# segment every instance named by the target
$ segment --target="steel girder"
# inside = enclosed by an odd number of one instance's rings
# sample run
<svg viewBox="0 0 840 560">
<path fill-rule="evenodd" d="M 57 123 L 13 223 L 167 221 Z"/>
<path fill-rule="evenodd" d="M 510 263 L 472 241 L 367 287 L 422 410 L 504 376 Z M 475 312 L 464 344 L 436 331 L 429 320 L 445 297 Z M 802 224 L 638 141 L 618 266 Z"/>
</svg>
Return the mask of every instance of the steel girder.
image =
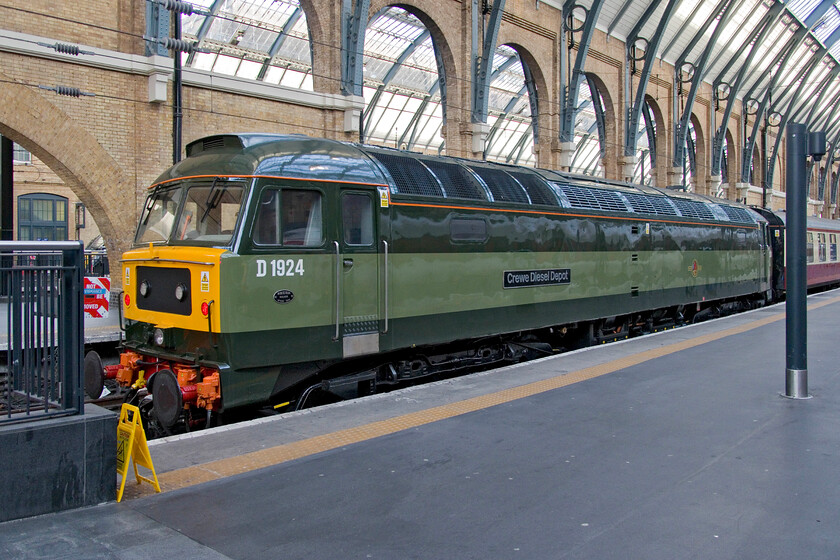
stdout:
<svg viewBox="0 0 840 560">
<path fill-rule="evenodd" d="M 425 111 L 432 98 L 440 88 L 441 94 L 441 101 L 440 105 L 442 114 L 442 124 L 445 124 L 446 120 L 445 89 L 445 80 L 443 76 L 442 61 L 439 57 L 437 49 L 435 50 L 439 73 L 439 77 L 437 81 L 429 90 L 428 94 L 424 98 L 413 116 L 406 130 L 401 137 L 399 143 L 402 145 L 407 134 L 411 131 L 408 141 L 406 143 L 407 149 L 411 149 L 415 142 L 416 134 L 419 129 L 419 119 Z M 442 150 L 442 144 L 440 150 Z"/>
<path fill-rule="evenodd" d="M 772 92 L 786 67 L 790 62 L 794 53 L 806 38 L 809 32 L 834 4 L 834 0 L 824 0 L 813 10 L 806 20 L 803 26 L 798 29 L 770 66 L 771 68 L 778 66 L 778 70 L 772 77 L 764 90 L 764 94 L 755 115 L 755 121 L 744 147 L 742 155 L 741 182 L 748 183 L 750 179 L 750 166 L 760 124 L 769 103 Z M 753 94 L 760 82 L 756 82 L 744 98 L 745 102 L 750 99 L 754 99 Z M 780 127 L 777 135 L 782 136 L 783 131 Z"/>
<path fill-rule="evenodd" d="M 803 28 L 799 30 L 781 51 L 771 65 L 771 68 L 778 66 L 777 72 L 772 75 L 754 115 L 754 122 L 751 133 L 747 137 L 742 154 L 741 182 L 748 183 L 750 179 L 750 168 L 757 138 L 762 119 L 770 101 L 772 92 L 782 72 L 787 65 L 798 44 L 805 38 L 806 33 Z M 754 98 L 753 93 L 758 84 L 755 84 L 745 97 L 745 103 Z M 781 59 L 780 63 L 776 62 Z"/>
<path fill-rule="evenodd" d="M 840 74 L 840 63 L 831 70 L 826 78 L 824 86 L 821 89 L 816 101 L 812 105 L 811 111 L 805 121 L 810 130 L 820 130 L 820 127 L 814 127 L 817 121 L 816 114 L 817 110 L 825 104 L 827 95 L 831 92 L 835 97 L 835 102 L 840 91 L 840 85 L 835 80 Z M 823 130 L 829 125 L 827 120 L 826 126 L 822 127 Z M 828 109 L 830 105 L 824 107 Z"/>
<path fill-rule="evenodd" d="M 525 62 L 521 63 L 524 76 L 524 85 L 528 92 L 528 98 L 531 116 L 533 141 L 535 145 L 538 143 L 540 135 L 539 124 L 539 101 L 538 94 L 534 80 L 530 69 Z"/>
<path fill-rule="evenodd" d="M 840 183 L 840 172 L 837 172 L 831 181 L 831 187 L 829 199 L 830 204 L 838 204 L 838 183 Z M 834 146 L 837 146 L 840 141 L 840 133 L 835 137 L 835 140 L 832 144 L 832 156 L 834 156 L 834 152 L 838 149 Z M 832 166 L 827 164 L 826 169 L 830 170 Z"/>
<path fill-rule="evenodd" d="M 593 0 L 593 4 L 587 13 L 583 27 L 576 58 L 568 86 L 565 82 L 565 76 L 562 76 L 560 97 L 561 101 L 561 119 L 560 142 L 574 142 L 574 126 L 577 109 L 577 99 L 579 86 L 584 78 L 584 66 L 595 28 L 604 0 Z M 574 7 L 571 0 L 564 3 L 563 14 L 563 20 L 566 21 Z M 560 53 L 564 53 L 566 48 L 564 30 Z M 565 64 L 561 62 L 561 73 L 565 68 Z"/>
<path fill-rule="evenodd" d="M 170 34 L 170 11 L 159 4 L 146 1 L 146 36 L 156 39 L 161 39 L 168 38 Z M 169 49 L 165 47 L 163 43 L 159 41 L 154 42 L 150 41 L 145 41 L 146 56 L 154 54 L 161 56 L 169 56 Z"/>
<path fill-rule="evenodd" d="M 303 15 L 302 9 L 298 6 L 286 22 L 271 46 L 257 76 L 257 80 L 263 81 L 270 65 L 271 61 L 277 54 L 287 38 L 290 32 Z M 312 41 L 309 41 L 310 47 L 310 59 L 312 59 L 311 50 Z"/>
<path fill-rule="evenodd" d="M 612 33 L 617 25 L 623 18 L 627 10 L 634 1 L 635 0 L 625 0 L 621 7 L 612 21 L 608 27 L 607 32 L 608 37 L 612 35 Z M 662 0 L 652 0 L 651 5 L 658 5 Z M 630 43 L 629 39 L 627 42 Z"/>
<path fill-rule="evenodd" d="M 817 130 L 825 130 L 827 134 L 831 133 L 840 126 L 840 125 L 829 126 L 840 108 L 840 93 L 834 100 L 830 111 L 828 111 L 824 119 L 817 119 L 811 127 L 810 121 L 808 126 Z M 824 122 L 823 126 L 819 126 L 819 122 Z M 840 135 L 840 129 L 836 134 Z"/>
<path fill-rule="evenodd" d="M 377 89 L 373 95 L 370 102 L 364 112 L 364 120 L 365 124 L 363 134 L 362 143 L 367 136 L 371 126 L 368 119 L 372 111 L 376 106 L 383 92 L 399 71 L 401 66 L 431 34 L 428 29 L 422 33 L 411 43 L 406 47 L 388 71 L 383 78 L 383 82 Z"/>
<path fill-rule="evenodd" d="M 604 109 L 601 99 L 600 93 L 594 80 L 587 74 L 585 76 L 589 88 L 599 136 L 600 154 L 601 158 L 606 157 L 606 131 Z"/>
<path fill-rule="evenodd" d="M 496 41 L 506 0 L 493 0 L 489 18 L 483 35 L 481 55 L 477 51 L 479 9 L 477 0 L 473 0 L 472 5 L 473 50 L 472 54 L 473 66 L 472 95 L 472 103 L 471 120 L 475 123 L 487 123 L 489 92 L 493 60 L 496 47 Z"/>
<path fill-rule="evenodd" d="M 521 157 L 528 138 L 528 134 L 523 134 L 511 150 L 510 154 L 506 155 L 506 163 L 510 163 L 512 160 L 514 164 L 517 164 Z M 516 154 L 514 157 L 514 153 Z"/>
<path fill-rule="evenodd" d="M 826 173 L 821 175 L 818 179 L 818 188 L 819 198 L 822 199 L 824 195 L 825 188 L 828 181 L 828 176 L 833 166 L 835 159 L 835 155 L 837 151 L 837 143 L 840 139 L 840 135 L 836 135 L 829 145 L 831 149 L 826 156 L 825 165 Z M 829 203 L 833 203 L 835 192 L 832 187 Z"/>
<path fill-rule="evenodd" d="M 656 164 L 656 145 L 657 141 L 656 136 L 656 131 L 654 125 L 655 121 L 651 112 L 649 104 L 643 101 L 643 116 L 645 124 L 645 128 L 648 140 L 648 147 L 650 152 L 651 166 L 653 169 Z"/>
<path fill-rule="evenodd" d="M 528 90 L 527 86 L 525 84 L 519 91 L 508 103 L 491 127 L 488 133 L 485 150 L 485 154 L 490 151 L 496 139 L 496 136 L 502 123 L 507 115 L 521 98 Z"/>
<path fill-rule="evenodd" d="M 586 133 L 582 135 L 581 141 L 579 142 L 571 161 L 570 169 L 574 167 L 578 160 L 583 150 L 582 149 L 583 147 L 597 129 L 597 120 L 591 124 Z"/>
<path fill-rule="evenodd" d="M 806 104 L 801 104 L 797 108 L 797 103 L 806 87 L 811 76 L 819 68 L 821 60 L 829 54 L 829 50 L 840 38 L 840 27 L 827 38 L 824 46 L 820 48 L 812 55 L 811 60 L 801 73 L 800 84 L 795 93 L 791 98 L 786 111 L 779 126 L 779 133 L 776 138 L 772 155 L 767 165 L 767 183 L 772 184 L 775 167 L 775 162 L 786 125 L 790 120 L 798 118 L 807 108 Z M 832 77 L 830 72 L 824 79 L 821 85 L 822 89 L 828 87 L 829 79 Z"/>
<path fill-rule="evenodd" d="M 370 0 L 342 0 L 341 13 L 342 17 L 341 68 L 341 90 L 344 95 L 350 95 L 363 96 L 363 76 L 364 38 L 370 4 Z"/>
<path fill-rule="evenodd" d="M 679 75 L 682 66 L 685 62 L 688 55 L 703 33 L 716 18 L 721 17 L 716 27 L 698 62 L 694 66 L 694 73 L 692 77 L 690 90 L 679 122 L 675 123 L 673 167 L 682 167 L 684 162 L 684 153 L 681 147 L 686 143 L 688 124 L 699 87 L 706 72 L 706 66 L 713 50 L 721 33 L 731 17 L 737 4 L 736 0 L 721 0 L 715 9 L 684 51 L 675 65 L 676 81 L 680 79 Z M 675 87 L 673 94 L 674 114 L 679 114 L 678 100 L 680 94 Z"/>
<path fill-rule="evenodd" d="M 683 0 L 669 0 L 662 15 L 653 37 L 648 41 L 645 49 L 644 64 L 639 80 L 638 87 L 633 105 L 627 108 L 627 116 L 625 128 L 625 135 L 624 156 L 635 156 L 638 136 L 639 124 L 645 104 L 645 95 L 649 80 L 664 33 L 676 7 Z M 654 0 L 634 27 L 626 41 L 625 48 L 626 62 L 630 60 L 631 50 L 639 37 L 639 33 L 644 25 L 651 16 L 662 0 Z M 625 77 L 626 103 L 629 103 L 631 87 L 631 77 L 628 63 L 625 63 Z"/>
<path fill-rule="evenodd" d="M 743 85 L 747 71 L 752 64 L 758 52 L 758 46 L 762 44 L 781 17 L 784 6 L 781 2 L 773 5 L 749 38 L 748 43 L 753 45 L 748 56 L 739 70 L 734 84 L 729 87 L 726 105 L 721 123 L 714 135 L 712 149 L 712 157 L 711 174 L 715 176 L 721 174 L 721 167 L 725 134 L 727 129 L 727 124 L 734 108 L 737 94 Z M 726 66 L 718 75 L 713 84 L 713 93 L 717 96 L 718 88 L 723 83 L 723 77 L 739 57 L 735 54 Z"/>
<path fill-rule="evenodd" d="M 209 13 L 202 22 L 196 35 L 196 44 L 199 44 L 206 36 L 221 7 L 225 0 L 215 0 L 208 9 Z M 193 51 L 187 56 L 186 67 L 192 64 L 196 53 Z"/>
<path fill-rule="evenodd" d="M 734 0 L 719 0 L 716 6 L 706 19 L 701 27 L 696 31 L 687 45 L 677 59 L 675 63 L 675 69 L 679 69 L 686 61 L 689 55 L 694 48 L 700 41 L 707 30 L 729 6 L 732 6 Z M 724 25 L 723 16 L 716 27 L 716 31 L 721 30 Z M 706 46 L 714 45 L 716 41 L 712 40 Z M 676 35 L 672 43 L 679 37 Z M 703 3 L 699 1 L 698 6 Z"/>
</svg>

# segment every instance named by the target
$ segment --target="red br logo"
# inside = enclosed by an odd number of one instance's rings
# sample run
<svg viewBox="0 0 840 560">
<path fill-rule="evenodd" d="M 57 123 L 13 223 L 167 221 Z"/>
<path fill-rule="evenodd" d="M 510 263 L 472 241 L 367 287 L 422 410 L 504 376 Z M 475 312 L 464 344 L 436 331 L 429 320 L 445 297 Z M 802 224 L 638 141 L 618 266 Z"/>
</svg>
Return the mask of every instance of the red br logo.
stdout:
<svg viewBox="0 0 840 560">
<path fill-rule="evenodd" d="M 688 271 L 691 272 L 691 273 L 693 277 L 697 277 L 699 272 L 702 268 L 695 259 L 690 267 L 688 267 Z"/>
</svg>

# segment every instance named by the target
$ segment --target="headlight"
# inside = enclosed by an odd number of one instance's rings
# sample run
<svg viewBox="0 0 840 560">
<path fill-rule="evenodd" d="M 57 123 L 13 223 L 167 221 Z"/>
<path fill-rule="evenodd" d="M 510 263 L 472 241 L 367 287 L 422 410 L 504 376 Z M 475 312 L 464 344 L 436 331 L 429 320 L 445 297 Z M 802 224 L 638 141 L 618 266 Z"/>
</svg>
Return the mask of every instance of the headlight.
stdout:
<svg viewBox="0 0 840 560">
<path fill-rule="evenodd" d="M 187 287 L 183 284 L 179 283 L 175 289 L 175 296 L 178 301 L 182 301 L 186 298 L 187 292 Z"/>
<path fill-rule="evenodd" d="M 154 343 L 158 346 L 163 346 L 164 342 L 164 331 L 161 329 L 157 328 L 154 332 Z"/>
<path fill-rule="evenodd" d="M 150 284 L 147 280 L 143 280 L 140 285 L 139 288 L 140 295 L 143 297 L 147 297 L 149 294 L 151 289 Z"/>
</svg>

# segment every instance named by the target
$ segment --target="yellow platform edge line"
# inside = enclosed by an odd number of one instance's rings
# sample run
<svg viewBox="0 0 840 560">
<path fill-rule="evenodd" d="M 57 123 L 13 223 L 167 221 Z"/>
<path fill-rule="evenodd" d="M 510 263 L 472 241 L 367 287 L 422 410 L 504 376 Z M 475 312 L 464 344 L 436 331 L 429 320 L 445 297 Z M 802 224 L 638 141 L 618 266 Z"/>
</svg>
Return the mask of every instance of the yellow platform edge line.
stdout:
<svg viewBox="0 0 840 560">
<path fill-rule="evenodd" d="M 517 400 L 598 377 L 661 357 L 755 329 L 785 319 L 785 312 L 780 313 L 721 331 L 674 343 L 550 378 L 436 407 L 272 447 L 229 458 L 222 459 L 158 474 L 161 490 L 166 492 L 256 470 L 390 434 Z M 129 499 L 151 494 L 147 486 L 133 486 L 130 493 L 127 487 L 125 498 Z M 826 301 L 809 305 L 809 311 L 840 302 L 840 296 Z"/>
</svg>

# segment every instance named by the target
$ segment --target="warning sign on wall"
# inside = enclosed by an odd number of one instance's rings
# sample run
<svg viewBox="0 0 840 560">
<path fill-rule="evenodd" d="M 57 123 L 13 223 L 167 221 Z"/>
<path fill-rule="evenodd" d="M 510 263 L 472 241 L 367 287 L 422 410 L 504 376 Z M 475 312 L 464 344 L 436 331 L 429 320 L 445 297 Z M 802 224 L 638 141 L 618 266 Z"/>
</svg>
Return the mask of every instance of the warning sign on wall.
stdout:
<svg viewBox="0 0 840 560">
<path fill-rule="evenodd" d="M 84 312 L 87 317 L 96 318 L 107 318 L 109 311 L 110 287 L 110 279 L 107 277 L 84 277 Z"/>
</svg>

